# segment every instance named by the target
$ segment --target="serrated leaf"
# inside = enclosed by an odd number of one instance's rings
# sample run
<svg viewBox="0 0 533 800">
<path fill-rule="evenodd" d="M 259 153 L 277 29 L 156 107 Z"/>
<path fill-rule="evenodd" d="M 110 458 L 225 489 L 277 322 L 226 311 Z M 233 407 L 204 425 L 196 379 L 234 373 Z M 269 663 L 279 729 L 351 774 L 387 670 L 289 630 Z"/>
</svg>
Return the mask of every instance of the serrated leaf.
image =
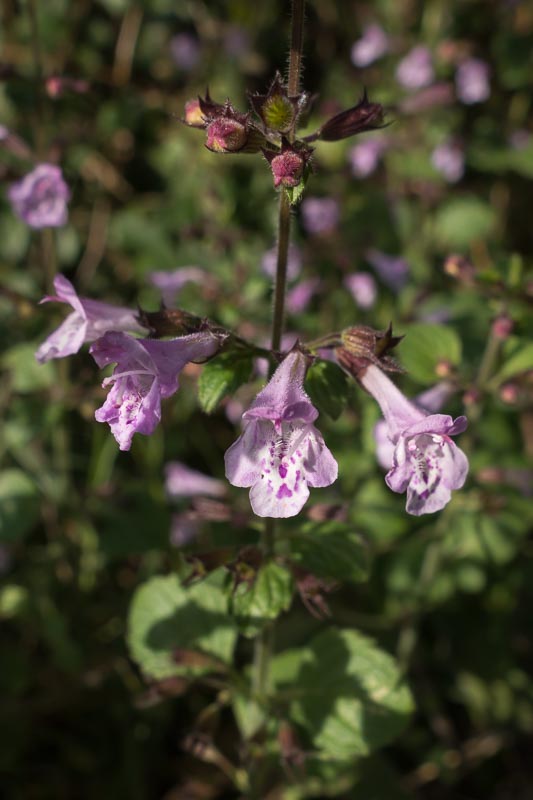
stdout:
<svg viewBox="0 0 533 800">
<path fill-rule="evenodd" d="M 0 473 L 0 541 L 13 542 L 22 539 L 29 531 L 38 517 L 39 505 L 39 493 L 36 484 L 21 470 L 9 469 Z"/>
<path fill-rule="evenodd" d="M 359 535 L 355 532 L 353 524 L 331 521 L 319 523 L 307 523 L 290 538 L 290 558 L 318 577 L 331 578 L 341 581 L 359 582 L 367 579 L 369 570 L 369 553 Z"/>
<path fill-rule="evenodd" d="M 438 380 L 437 367 L 440 362 L 447 362 L 454 366 L 460 365 L 462 350 L 461 341 L 454 330 L 444 325 L 429 323 L 416 323 L 409 326 L 405 339 L 401 342 L 400 352 L 401 362 L 413 379 L 424 384 L 432 384 Z"/>
<path fill-rule="evenodd" d="M 333 419 L 337 419 L 344 409 L 348 401 L 349 393 L 349 387 L 346 375 L 337 364 L 327 361 L 318 361 L 308 369 L 305 384 L 305 388 L 314 404 L 320 412 L 325 413 Z"/>
<path fill-rule="evenodd" d="M 273 660 L 271 674 L 274 683 L 281 692 L 294 695 L 289 708 L 290 719 L 306 730 L 314 746 L 327 758 L 342 760 L 368 754 L 392 740 L 402 731 L 413 708 L 412 698 L 394 659 L 367 637 L 353 630 L 330 628 L 314 638 L 307 647 L 285 652 Z"/>
<path fill-rule="evenodd" d="M 276 618 L 291 605 L 293 593 L 293 578 L 287 569 L 271 561 L 260 569 L 252 586 L 248 587 L 245 583 L 241 583 L 237 588 L 232 600 L 231 611 L 239 626 L 240 632 L 247 637 L 254 637 L 266 623 Z"/>
<path fill-rule="evenodd" d="M 176 663 L 174 655 L 178 649 L 192 650 L 211 657 L 219 662 L 230 663 L 237 636 L 237 629 L 228 612 L 228 601 L 221 587 L 225 576 L 218 570 L 201 582 L 185 588 L 177 575 L 152 578 L 137 590 L 131 604 L 128 623 L 128 644 L 132 657 L 146 675 L 159 680 L 178 675 L 202 674 L 213 670 L 209 664 L 187 665 Z"/>
<path fill-rule="evenodd" d="M 210 361 L 204 366 L 198 382 L 198 396 L 201 407 L 207 413 L 212 413 L 224 397 L 233 393 L 243 384 L 250 380 L 253 364 L 252 356 L 248 354 L 237 354 L 229 352 L 220 355 Z"/>
</svg>

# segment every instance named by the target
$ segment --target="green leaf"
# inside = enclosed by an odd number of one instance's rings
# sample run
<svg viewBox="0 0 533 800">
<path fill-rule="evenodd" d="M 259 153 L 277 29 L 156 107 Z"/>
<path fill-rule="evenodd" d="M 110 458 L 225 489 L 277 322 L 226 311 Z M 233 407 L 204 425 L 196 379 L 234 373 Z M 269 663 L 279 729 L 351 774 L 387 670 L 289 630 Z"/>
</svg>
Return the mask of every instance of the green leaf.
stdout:
<svg viewBox="0 0 533 800">
<path fill-rule="evenodd" d="M 306 729 L 314 746 L 323 752 L 324 756 L 338 761 L 368 754 L 392 740 L 402 731 L 413 708 L 412 697 L 393 658 L 381 649 L 370 639 L 354 630 L 330 628 L 316 636 L 307 647 L 284 652 L 272 661 L 272 677 L 277 688 L 291 698 L 289 712 L 291 720 Z"/>
<path fill-rule="evenodd" d="M 36 345 L 25 343 L 20 343 L 9 349 L 2 358 L 2 365 L 11 372 L 12 389 L 20 393 L 30 393 L 51 387 L 56 380 L 56 375 L 53 363 L 39 364 L 35 358 Z"/>
<path fill-rule="evenodd" d="M 416 323 L 408 327 L 406 338 L 401 343 L 400 353 L 402 365 L 406 368 L 412 378 L 417 381 L 424 384 L 432 384 L 438 379 L 437 370 L 439 362 L 447 362 L 454 366 L 460 365 L 462 352 L 461 341 L 454 330 L 444 325 L 429 323 Z"/>
<path fill-rule="evenodd" d="M 128 623 L 128 644 L 132 657 L 146 675 L 159 680 L 178 675 L 203 674 L 213 670 L 214 664 L 204 663 L 184 665 L 176 663 L 174 655 L 178 649 L 190 650 L 213 657 L 217 662 L 230 663 L 237 636 L 237 630 L 228 612 L 228 603 L 221 586 L 225 575 L 218 569 L 203 581 L 185 588 L 177 575 L 152 578 L 137 590 L 131 604 Z"/>
<path fill-rule="evenodd" d="M 508 358 L 502 367 L 492 379 L 490 383 L 497 386 L 507 380 L 519 374 L 533 369 L 533 343 L 529 342 L 525 343 L 515 341 L 507 349 L 512 350 Z"/>
<path fill-rule="evenodd" d="M 338 365 L 328 361 L 318 361 L 309 368 L 306 378 L 305 388 L 314 404 L 321 413 L 325 413 L 333 419 L 337 419 L 345 408 L 349 397 L 349 384 L 345 374 Z"/>
<path fill-rule="evenodd" d="M 318 576 L 343 581 L 359 582 L 367 579 L 369 570 L 369 555 L 368 551 L 359 535 L 355 531 L 353 525 L 346 523 L 331 521 L 322 523 L 306 523 L 301 528 L 290 540 L 290 557 L 303 567 Z"/>
<path fill-rule="evenodd" d="M 39 506 L 39 494 L 36 484 L 21 470 L 9 469 L 0 473 L 0 541 L 11 542 L 20 540 L 27 534 L 38 518 Z"/>
<path fill-rule="evenodd" d="M 293 578 L 287 569 L 273 562 L 271 562 L 260 568 L 254 583 L 250 588 L 244 582 L 238 586 L 232 600 L 232 613 L 237 621 L 241 633 L 248 637 L 253 637 L 261 630 L 265 623 L 277 618 L 280 613 L 288 609 L 291 605 L 293 592 Z"/>
<path fill-rule="evenodd" d="M 485 239 L 490 235 L 495 223 L 495 214 L 493 209 L 485 202 L 473 196 L 465 196 L 454 198 L 441 206 L 435 216 L 435 229 L 434 234 L 437 241 L 443 248 L 456 248 L 460 249 L 468 246 L 472 241 Z"/>
<path fill-rule="evenodd" d="M 198 396 L 201 407 L 207 413 L 212 413 L 224 397 L 233 393 L 243 384 L 250 380 L 253 364 L 253 358 L 249 353 L 236 355 L 233 351 L 220 355 L 206 364 L 203 369 L 198 382 Z"/>
</svg>

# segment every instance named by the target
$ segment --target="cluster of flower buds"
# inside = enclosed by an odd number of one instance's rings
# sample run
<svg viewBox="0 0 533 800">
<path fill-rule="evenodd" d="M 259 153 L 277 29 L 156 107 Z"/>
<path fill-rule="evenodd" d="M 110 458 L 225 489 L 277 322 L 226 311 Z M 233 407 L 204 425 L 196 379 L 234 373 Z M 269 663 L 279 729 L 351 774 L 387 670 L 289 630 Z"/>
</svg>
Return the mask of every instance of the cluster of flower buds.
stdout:
<svg viewBox="0 0 533 800">
<path fill-rule="evenodd" d="M 353 107 L 337 114 L 326 121 L 316 132 L 298 139 L 297 129 L 303 115 L 309 109 L 311 98 L 307 92 L 301 92 L 294 96 L 290 95 L 281 75 L 277 72 L 267 92 L 263 94 L 256 93 L 249 96 L 251 111 L 244 113 L 238 112 L 228 98 L 224 104 L 214 102 L 207 90 L 205 96 L 186 102 L 183 122 L 188 126 L 206 130 L 206 148 L 217 153 L 256 153 L 260 151 L 270 166 L 275 187 L 291 190 L 304 186 L 309 170 L 313 149 L 309 143 L 319 140 L 335 141 L 384 126 L 384 114 L 382 105 L 370 102 L 365 91 L 361 100 Z M 258 119 L 252 119 L 252 111 Z"/>
</svg>

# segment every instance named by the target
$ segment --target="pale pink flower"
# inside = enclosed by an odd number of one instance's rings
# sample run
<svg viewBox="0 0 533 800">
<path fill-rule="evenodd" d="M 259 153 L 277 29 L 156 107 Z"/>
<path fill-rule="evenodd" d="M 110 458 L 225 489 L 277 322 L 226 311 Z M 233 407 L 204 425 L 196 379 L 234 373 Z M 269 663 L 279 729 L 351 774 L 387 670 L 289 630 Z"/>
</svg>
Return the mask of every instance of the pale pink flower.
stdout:
<svg viewBox="0 0 533 800">
<path fill-rule="evenodd" d="M 225 454 L 226 476 L 234 486 L 251 487 L 250 500 L 254 513 L 261 517 L 290 517 L 298 514 L 309 496 L 309 487 L 326 487 L 337 479 L 337 463 L 328 449 L 321 434 L 313 424 L 319 414 L 302 387 L 307 367 L 305 356 L 294 350 L 285 358 L 272 377 L 243 416 L 243 433 Z"/>
<path fill-rule="evenodd" d="M 378 24 L 374 23 L 365 27 L 362 37 L 355 42 L 351 49 L 351 61 L 355 66 L 364 67 L 371 64 L 387 53 L 389 46 L 389 40 L 383 29 Z"/>
<path fill-rule="evenodd" d="M 165 467 L 165 486 L 167 494 L 172 498 L 189 497 L 199 495 L 216 497 L 224 495 L 226 491 L 226 484 L 222 481 L 216 479 L 189 467 L 181 462 L 174 461 L 168 463 Z"/>
<path fill-rule="evenodd" d="M 63 322 L 43 343 L 36 352 L 36 359 L 41 363 L 56 358 L 61 358 L 76 353 L 85 342 L 92 342 L 110 330 L 146 333 L 146 329 L 138 322 L 138 312 L 131 309 L 120 307 L 78 296 L 71 282 L 62 275 L 57 275 L 54 280 L 54 285 L 57 295 L 44 297 L 40 302 L 60 302 L 69 304 L 74 310 Z"/>
<path fill-rule="evenodd" d="M 387 433 L 394 447 L 393 464 L 386 476 L 387 485 L 394 491 L 400 493 L 407 491 L 406 512 L 417 516 L 441 510 L 451 500 L 451 491 L 463 487 L 468 471 L 468 461 L 464 453 L 455 444 L 450 437 L 465 431 L 468 422 L 463 415 L 454 420 L 450 416 L 441 414 L 427 414 L 410 402 L 377 366 L 370 364 L 359 378 L 360 382 L 379 404 L 387 424 Z"/>
<path fill-rule="evenodd" d="M 434 78 L 434 72 L 431 53 L 428 48 L 422 45 L 417 45 L 409 51 L 409 52 L 399 63 L 396 70 L 396 79 L 404 88 L 412 90 L 424 88 L 430 84 Z"/>
<path fill-rule="evenodd" d="M 28 225 L 33 228 L 60 227 L 66 224 L 68 215 L 67 202 L 70 197 L 70 190 L 65 182 L 60 168 L 52 164 L 42 163 L 20 180 L 9 187 L 8 196 L 14 213 Z"/>
</svg>

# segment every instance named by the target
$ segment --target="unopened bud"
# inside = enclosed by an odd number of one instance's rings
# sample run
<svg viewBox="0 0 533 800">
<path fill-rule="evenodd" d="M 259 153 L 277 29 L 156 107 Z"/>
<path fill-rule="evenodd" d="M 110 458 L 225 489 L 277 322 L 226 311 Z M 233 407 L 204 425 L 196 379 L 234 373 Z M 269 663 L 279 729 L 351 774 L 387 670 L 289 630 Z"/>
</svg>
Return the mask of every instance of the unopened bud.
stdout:
<svg viewBox="0 0 533 800">
<path fill-rule="evenodd" d="M 213 152 L 222 153 L 226 153 L 237 152 L 243 149 L 247 141 L 248 136 L 246 126 L 238 120 L 225 117 L 219 117 L 214 120 L 208 125 L 207 130 L 206 147 Z"/>
<path fill-rule="evenodd" d="M 453 366 L 449 360 L 443 359 L 436 364 L 435 369 L 435 374 L 440 378 L 448 378 L 452 375 L 453 371 Z"/>
<path fill-rule="evenodd" d="M 470 284 L 474 281 L 475 275 L 475 269 L 471 262 L 462 255 L 452 254 L 446 258 L 443 269 L 446 274 L 460 281 Z"/>
<path fill-rule="evenodd" d="M 305 164 L 304 158 L 296 152 L 287 152 L 274 157 L 271 163 L 274 185 L 276 188 L 281 185 L 288 188 L 297 186 L 300 182 L 302 177 Z"/>
<path fill-rule="evenodd" d="M 396 347 L 404 336 L 394 336 L 390 324 L 386 331 L 378 331 L 368 326 L 360 325 L 344 330 L 341 335 L 343 346 L 335 350 L 340 365 L 355 377 L 371 363 L 375 364 L 385 371 L 392 372 L 403 372 L 402 368 L 387 353 Z"/>
<path fill-rule="evenodd" d="M 509 383 L 502 386 L 499 393 L 500 395 L 500 399 L 505 403 L 510 405 L 514 405 L 518 401 L 519 395 L 519 391 L 518 386 L 512 383 Z"/>
<path fill-rule="evenodd" d="M 382 105 L 370 102 L 365 92 L 360 102 L 355 106 L 339 113 L 326 122 L 317 133 L 307 140 L 320 139 L 324 141 L 337 141 L 364 132 L 384 127 L 384 113 Z"/>
<path fill-rule="evenodd" d="M 501 340 L 505 340 L 509 337 L 513 330 L 514 324 L 512 319 L 505 315 L 501 315 L 493 321 L 491 329 L 494 337 Z"/>
<path fill-rule="evenodd" d="M 206 127 L 205 119 L 201 108 L 199 99 L 192 99 L 186 102 L 184 112 L 183 122 L 191 127 L 202 128 Z"/>
</svg>

